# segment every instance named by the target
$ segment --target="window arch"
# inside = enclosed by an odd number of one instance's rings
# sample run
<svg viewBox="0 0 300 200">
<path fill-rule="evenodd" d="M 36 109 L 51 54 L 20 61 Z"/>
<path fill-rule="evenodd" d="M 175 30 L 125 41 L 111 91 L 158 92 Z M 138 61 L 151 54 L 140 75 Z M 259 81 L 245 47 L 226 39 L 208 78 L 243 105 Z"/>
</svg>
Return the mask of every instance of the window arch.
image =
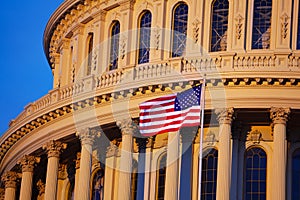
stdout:
<svg viewBox="0 0 300 200">
<path fill-rule="evenodd" d="M 87 55 L 88 53 L 87 60 L 88 58 L 87 63 L 87 70 L 86 74 L 89 75 L 91 74 L 92 64 L 92 59 L 93 43 L 93 33 L 89 33 L 88 36 L 88 46 Z"/>
<path fill-rule="evenodd" d="M 109 70 L 113 70 L 118 68 L 119 49 L 119 45 L 120 29 L 120 23 L 118 21 L 114 21 L 111 27 L 111 31 L 110 36 L 111 34 L 110 51 L 110 61 Z"/>
<path fill-rule="evenodd" d="M 103 169 L 99 169 L 94 175 L 92 181 L 93 179 L 92 186 L 92 200 L 103 200 L 104 193 L 103 188 L 104 190 L 104 171 Z"/>
<path fill-rule="evenodd" d="M 218 152 L 217 150 L 213 148 L 208 151 L 206 155 L 202 158 L 202 166 L 201 185 L 201 199 L 206 200 L 210 199 L 211 200 L 215 200 L 216 198 L 217 175 L 218 156 Z"/>
<path fill-rule="evenodd" d="M 292 158 L 292 199 L 300 199 L 300 149 L 298 149 L 293 153 Z"/>
<path fill-rule="evenodd" d="M 188 17 L 188 5 L 182 2 L 178 4 L 174 8 L 173 12 L 173 16 L 172 33 L 172 57 L 178 57 L 183 55 L 185 51 L 186 46 L 186 42 Z"/>
<path fill-rule="evenodd" d="M 252 49 L 268 49 L 270 46 L 271 26 L 272 6 L 272 0 L 254 0 L 253 15 L 252 39 Z"/>
<path fill-rule="evenodd" d="M 266 185 L 267 163 L 267 157 L 266 153 L 263 149 L 258 147 L 248 149 L 245 153 L 245 164 L 244 168 L 245 172 L 244 185 L 244 191 L 245 189 L 244 198 L 246 200 L 258 199 L 262 200 L 266 199 Z"/>
<path fill-rule="evenodd" d="M 227 48 L 227 36 L 228 20 L 229 4 L 228 0 L 214 0 L 212 4 L 212 9 L 211 30 L 211 43 L 210 48 L 212 52 L 219 51 L 225 51 Z"/>
<path fill-rule="evenodd" d="M 150 11 L 146 11 L 141 15 L 140 20 L 139 41 L 139 47 L 138 64 L 146 63 L 149 62 L 150 44 L 151 31 L 151 27 L 152 15 Z"/>
<path fill-rule="evenodd" d="M 165 188 L 166 170 L 167 155 L 165 152 L 160 158 L 158 164 L 159 170 L 158 168 L 157 177 L 157 187 L 156 196 L 156 200 L 164 200 Z"/>
</svg>

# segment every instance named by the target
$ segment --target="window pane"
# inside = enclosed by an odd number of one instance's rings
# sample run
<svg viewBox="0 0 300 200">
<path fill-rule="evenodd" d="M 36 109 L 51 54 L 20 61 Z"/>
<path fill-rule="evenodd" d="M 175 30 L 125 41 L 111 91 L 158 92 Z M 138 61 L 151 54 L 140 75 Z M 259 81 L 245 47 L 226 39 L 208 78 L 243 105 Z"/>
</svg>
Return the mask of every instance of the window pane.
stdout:
<svg viewBox="0 0 300 200">
<path fill-rule="evenodd" d="M 227 36 L 228 20 L 228 16 L 229 4 L 228 0 L 215 0 L 212 6 L 212 22 L 211 28 L 212 26 L 211 35 L 211 51 L 225 51 L 227 47 Z"/>
<path fill-rule="evenodd" d="M 298 149 L 293 153 L 292 160 L 292 199 L 300 199 L 300 149 Z"/>
<path fill-rule="evenodd" d="M 272 5 L 272 0 L 255 0 L 254 3 L 253 21 L 252 34 L 252 49 L 268 49 L 270 44 L 270 37 L 271 25 Z"/>
<path fill-rule="evenodd" d="M 119 43 L 120 27 L 120 23 L 117 21 L 115 21 L 112 27 L 111 32 L 111 42 L 110 57 L 110 61 L 109 70 L 112 70 L 117 69 L 118 65 L 119 49 Z"/>
<path fill-rule="evenodd" d="M 245 183 L 244 181 L 245 192 L 244 196 L 245 200 L 264 199 L 266 198 L 266 174 L 267 158 L 266 154 L 263 149 L 259 148 L 251 148 L 246 151 L 245 158 Z"/>
<path fill-rule="evenodd" d="M 140 26 L 139 45 L 139 49 L 138 64 L 146 63 L 149 62 L 150 43 L 151 29 L 151 24 L 152 16 L 150 12 L 148 11 L 146 11 L 142 16 L 140 20 Z"/>
<path fill-rule="evenodd" d="M 173 21 L 172 32 L 173 36 L 172 43 L 172 57 L 177 57 L 182 56 L 185 51 L 186 43 L 187 28 L 188 16 L 188 7 L 185 3 L 181 3 L 176 6 L 176 7 L 173 14 Z"/>
<path fill-rule="evenodd" d="M 157 200 L 164 200 L 165 181 L 166 171 L 166 159 L 167 155 L 165 155 L 167 154 L 163 155 L 159 162 L 158 178 L 156 179 L 158 179 L 157 188 L 156 195 L 157 193 Z"/>
<path fill-rule="evenodd" d="M 202 158 L 202 165 L 201 190 L 201 199 L 204 200 L 208 200 L 210 199 L 215 200 L 216 198 L 216 189 L 217 173 L 217 169 L 218 151 L 215 149 L 211 149 L 206 156 Z"/>
</svg>

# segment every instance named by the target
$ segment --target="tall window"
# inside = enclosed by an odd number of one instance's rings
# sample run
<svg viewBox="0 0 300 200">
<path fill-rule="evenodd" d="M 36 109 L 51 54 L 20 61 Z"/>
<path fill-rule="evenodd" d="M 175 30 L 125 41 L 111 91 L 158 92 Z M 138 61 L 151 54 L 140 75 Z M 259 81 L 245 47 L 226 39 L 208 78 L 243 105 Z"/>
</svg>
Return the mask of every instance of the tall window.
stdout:
<svg viewBox="0 0 300 200">
<path fill-rule="evenodd" d="M 300 49 L 300 2 L 297 4 L 299 5 L 298 8 L 298 22 L 297 37 L 297 47 L 295 48 Z"/>
<path fill-rule="evenodd" d="M 142 15 L 140 19 L 140 24 L 139 43 L 139 51 L 138 60 L 138 64 L 146 63 L 149 62 L 150 43 L 151 30 L 151 26 L 152 14 L 151 15 L 150 11 L 145 11 Z"/>
<path fill-rule="evenodd" d="M 293 153 L 292 160 L 292 199 L 300 199 L 300 149 L 298 149 Z"/>
<path fill-rule="evenodd" d="M 110 61 L 109 70 L 112 70 L 117 69 L 118 65 L 119 51 L 119 46 L 120 28 L 120 23 L 118 21 L 114 21 L 112 26 L 111 29 L 111 34 L 110 51 Z"/>
<path fill-rule="evenodd" d="M 95 174 L 93 178 L 92 193 L 92 200 L 103 200 L 104 190 L 103 192 L 104 182 L 104 173 L 103 169 L 99 169 L 101 170 L 98 170 Z"/>
<path fill-rule="evenodd" d="M 227 38 L 228 18 L 229 4 L 228 0 L 215 0 L 212 5 L 212 10 L 211 31 L 211 47 L 210 47 L 212 52 L 219 51 L 225 51 L 227 47 Z"/>
<path fill-rule="evenodd" d="M 87 54 L 88 52 L 87 69 L 87 75 L 90 75 L 91 74 L 92 64 L 92 58 L 93 54 L 92 56 L 93 46 L 93 33 L 89 33 L 88 38 L 88 50 Z"/>
<path fill-rule="evenodd" d="M 166 164 L 167 154 L 163 154 L 160 159 L 158 164 L 159 168 L 157 176 L 157 187 L 156 200 L 164 200 L 165 188 L 166 170 Z"/>
<path fill-rule="evenodd" d="M 184 3 L 180 3 L 176 5 L 173 12 L 173 16 L 172 35 L 172 57 L 178 57 L 183 55 L 185 51 L 186 45 L 187 28 L 188 18 L 188 6 Z"/>
<path fill-rule="evenodd" d="M 271 25 L 272 5 L 272 0 L 254 0 L 253 17 L 252 38 L 252 49 L 268 49 L 270 45 L 271 29 Z"/>
<path fill-rule="evenodd" d="M 264 150 L 260 148 L 251 148 L 246 151 L 245 158 L 245 188 L 244 199 L 247 200 L 265 200 L 266 198 L 266 184 L 267 162 L 267 156 Z"/>
<path fill-rule="evenodd" d="M 201 199 L 204 200 L 215 200 L 216 198 L 216 191 L 217 175 L 218 155 L 218 151 L 215 149 L 211 149 L 207 154 L 206 156 L 202 158 L 202 175 L 201 180 L 202 178 L 201 189 Z"/>
</svg>

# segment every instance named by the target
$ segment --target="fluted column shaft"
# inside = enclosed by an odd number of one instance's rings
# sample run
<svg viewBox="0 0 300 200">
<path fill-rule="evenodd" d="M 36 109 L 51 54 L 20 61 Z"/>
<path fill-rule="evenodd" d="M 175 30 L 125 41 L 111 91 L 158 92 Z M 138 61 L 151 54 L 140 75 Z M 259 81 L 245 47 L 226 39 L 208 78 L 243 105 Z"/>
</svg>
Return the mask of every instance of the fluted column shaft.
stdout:
<svg viewBox="0 0 300 200">
<path fill-rule="evenodd" d="M 272 191 L 273 196 L 272 199 L 275 200 L 281 200 L 286 199 L 286 161 L 287 157 L 286 134 L 286 123 L 288 119 L 288 116 L 290 112 L 290 109 L 278 108 L 271 108 L 270 115 L 272 116 L 270 116 L 273 121 L 274 128 L 273 133 L 274 140 L 273 163 L 273 182 L 272 180 L 273 188 L 273 193 Z"/>
<path fill-rule="evenodd" d="M 20 194 L 20 200 L 31 200 L 32 192 L 32 183 L 34 167 L 36 163 L 39 163 L 40 159 L 40 158 L 32 156 L 24 155 L 18 162 L 22 167 L 22 176 Z"/>
<path fill-rule="evenodd" d="M 45 195 L 45 199 L 48 200 L 56 200 L 57 192 L 57 181 L 58 177 L 59 159 L 60 155 L 63 149 L 66 149 L 66 145 L 67 144 L 52 140 L 42 147 L 47 150 L 48 158 L 47 171 L 46 178 Z"/>
<path fill-rule="evenodd" d="M 15 172 L 11 171 L 7 171 L 9 172 L 4 173 L 2 177 L 2 181 L 4 182 L 5 186 L 5 200 L 15 200 L 16 194 L 17 183 L 19 176 L 19 174 Z"/>
<path fill-rule="evenodd" d="M 219 123 L 219 143 L 218 156 L 217 179 L 217 184 L 216 199 L 219 200 L 230 200 L 230 195 L 231 173 L 231 151 L 230 147 L 231 131 L 231 124 L 233 119 L 233 115 L 234 111 L 233 108 L 227 108 L 225 109 L 217 109 L 216 112 Z"/>
<path fill-rule="evenodd" d="M 167 161 L 166 176 L 165 189 L 165 200 L 177 200 L 178 198 L 178 170 L 179 146 L 180 138 L 179 131 L 175 132 L 169 132 L 168 136 L 168 140 Z"/>
<path fill-rule="evenodd" d="M 120 163 L 119 183 L 118 192 L 118 199 L 121 200 L 130 200 L 131 198 L 131 183 L 132 163 L 133 141 L 133 135 L 137 129 L 137 128 L 131 119 L 130 120 L 126 120 L 118 121 L 117 124 L 121 130 L 122 134 L 122 145 Z"/>
<path fill-rule="evenodd" d="M 90 178 L 91 174 L 92 156 L 92 145 L 93 145 L 96 134 L 95 130 L 91 130 L 87 128 L 85 129 L 80 130 L 82 131 L 77 132 L 77 136 L 80 138 L 81 142 L 81 152 L 80 165 L 80 169 L 78 187 L 78 191 L 76 195 L 77 196 L 77 200 L 89 200 L 90 198 Z"/>
<path fill-rule="evenodd" d="M 74 199 L 78 199 L 77 195 L 79 189 L 78 186 L 79 179 L 80 169 L 80 163 L 81 153 L 79 152 L 77 152 L 75 163 L 75 177 L 74 192 Z"/>
</svg>

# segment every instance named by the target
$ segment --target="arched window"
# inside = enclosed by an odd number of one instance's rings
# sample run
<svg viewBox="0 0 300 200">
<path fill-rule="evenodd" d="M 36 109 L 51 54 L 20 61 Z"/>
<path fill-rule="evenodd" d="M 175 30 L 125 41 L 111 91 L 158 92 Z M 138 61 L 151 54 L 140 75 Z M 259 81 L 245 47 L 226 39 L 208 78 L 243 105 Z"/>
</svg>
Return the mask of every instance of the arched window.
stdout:
<svg viewBox="0 0 300 200">
<path fill-rule="evenodd" d="M 253 15 L 252 39 L 252 49 L 268 49 L 270 45 L 271 27 L 272 4 L 272 0 L 254 0 Z"/>
<path fill-rule="evenodd" d="M 104 184 L 104 171 L 103 169 L 99 169 L 94 175 L 93 177 L 92 188 L 92 200 L 103 200 L 104 190 L 103 192 Z"/>
<path fill-rule="evenodd" d="M 300 149 L 298 149 L 293 153 L 292 158 L 292 199 L 300 199 Z"/>
<path fill-rule="evenodd" d="M 210 47 L 212 52 L 219 51 L 225 51 L 227 47 L 227 38 L 228 18 L 229 4 L 228 0 L 215 0 L 212 4 L 212 9 L 211 30 L 211 47 Z"/>
<path fill-rule="evenodd" d="M 93 54 L 92 56 L 93 46 L 93 33 L 89 33 L 88 36 L 88 55 L 87 60 L 88 58 L 87 63 L 87 70 L 86 74 L 89 75 L 91 74 L 92 64 L 92 58 Z"/>
<path fill-rule="evenodd" d="M 142 15 L 140 19 L 140 23 L 139 42 L 139 47 L 138 64 L 146 63 L 149 62 L 150 45 L 151 27 L 152 15 L 150 11 L 145 11 Z"/>
<path fill-rule="evenodd" d="M 159 167 L 157 175 L 157 185 L 156 200 L 164 200 L 165 188 L 166 170 L 166 168 L 167 154 L 164 154 L 160 157 L 158 165 Z"/>
<path fill-rule="evenodd" d="M 245 165 L 244 170 L 245 168 L 244 190 L 245 190 L 244 197 L 245 200 L 251 200 L 255 199 L 264 200 L 266 199 L 266 185 L 267 163 L 267 156 L 264 150 L 260 148 L 254 147 L 256 148 L 251 148 L 246 151 L 245 156 Z"/>
<path fill-rule="evenodd" d="M 218 156 L 218 152 L 216 149 L 212 149 L 208 151 L 208 153 L 202 158 L 202 162 L 201 189 L 201 199 L 204 200 L 215 200 L 216 198 L 216 194 L 217 174 Z"/>
<path fill-rule="evenodd" d="M 188 17 L 188 6 L 184 3 L 180 3 L 175 6 L 173 13 L 172 35 L 172 57 L 178 57 L 183 55 L 185 51 L 186 46 L 186 42 Z"/>
<path fill-rule="evenodd" d="M 118 21 L 114 21 L 111 28 L 111 34 L 110 51 L 110 61 L 109 70 L 112 70 L 117 69 L 118 65 L 119 51 L 119 46 L 120 28 L 120 23 Z"/>
</svg>

